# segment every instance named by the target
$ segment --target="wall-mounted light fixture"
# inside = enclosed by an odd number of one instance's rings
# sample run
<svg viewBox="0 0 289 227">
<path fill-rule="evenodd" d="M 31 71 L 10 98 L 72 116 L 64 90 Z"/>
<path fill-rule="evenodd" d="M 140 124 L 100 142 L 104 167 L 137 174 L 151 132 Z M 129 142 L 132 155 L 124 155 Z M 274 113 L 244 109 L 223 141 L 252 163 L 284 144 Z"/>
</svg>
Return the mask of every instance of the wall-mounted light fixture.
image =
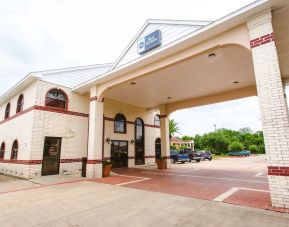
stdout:
<svg viewBox="0 0 289 227">
<path fill-rule="evenodd" d="M 129 142 L 132 144 L 136 143 L 135 142 L 135 140 L 133 139 Z"/>
<path fill-rule="evenodd" d="M 106 139 L 107 144 L 110 144 L 111 140 L 109 137 Z"/>
</svg>

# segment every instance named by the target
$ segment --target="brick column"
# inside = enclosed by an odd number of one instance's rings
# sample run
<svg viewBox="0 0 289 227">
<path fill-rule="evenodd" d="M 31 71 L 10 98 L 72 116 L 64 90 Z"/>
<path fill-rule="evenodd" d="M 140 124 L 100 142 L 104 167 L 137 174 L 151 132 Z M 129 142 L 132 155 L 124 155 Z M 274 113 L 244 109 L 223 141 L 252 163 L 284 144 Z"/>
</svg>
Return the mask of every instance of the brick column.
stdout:
<svg viewBox="0 0 289 227">
<path fill-rule="evenodd" d="M 88 151 L 87 164 L 87 168 L 86 177 L 89 178 L 102 178 L 102 157 L 103 135 L 103 101 L 98 100 L 96 94 L 97 94 L 96 89 L 97 88 L 92 88 L 90 92 L 90 103 L 89 126 Z"/>
<path fill-rule="evenodd" d="M 250 37 L 255 75 L 259 101 L 262 125 L 264 135 L 268 167 L 268 176 L 272 205 L 278 207 L 289 208 L 289 130 L 288 113 L 280 71 L 278 58 L 272 24 L 272 18 L 271 9 L 249 19 L 247 23 Z"/>
<path fill-rule="evenodd" d="M 166 114 L 166 107 L 163 103 L 160 107 L 160 121 L 161 139 L 161 154 L 167 161 L 167 168 L 170 168 L 171 166 L 170 153 L 170 147 L 169 128 L 169 119 L 167 115 Z"/>
</svg>

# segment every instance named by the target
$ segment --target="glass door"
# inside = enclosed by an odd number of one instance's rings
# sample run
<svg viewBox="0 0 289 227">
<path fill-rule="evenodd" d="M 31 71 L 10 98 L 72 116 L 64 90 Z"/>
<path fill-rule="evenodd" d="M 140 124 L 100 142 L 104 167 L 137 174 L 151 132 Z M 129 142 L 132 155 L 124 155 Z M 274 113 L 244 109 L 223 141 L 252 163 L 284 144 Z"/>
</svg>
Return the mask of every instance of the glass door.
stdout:
<svg viewBox="0 0 289 227">
<path fill-rule="evenodd" d="M 112 141 L 111 144 L 111 158 L 112 166 L 113 168 L 117 168 L 128 167 L 128 141 Z"/>
<path fill-rule="evenodd" d="M 44 143 L 44 149 L 42 167 L 42 176 L 47 175 L 52 175 L 59 174 L 60 157 L 61 149 L 61 138 L 51 137 L 46 137 Z"/>
</svg>

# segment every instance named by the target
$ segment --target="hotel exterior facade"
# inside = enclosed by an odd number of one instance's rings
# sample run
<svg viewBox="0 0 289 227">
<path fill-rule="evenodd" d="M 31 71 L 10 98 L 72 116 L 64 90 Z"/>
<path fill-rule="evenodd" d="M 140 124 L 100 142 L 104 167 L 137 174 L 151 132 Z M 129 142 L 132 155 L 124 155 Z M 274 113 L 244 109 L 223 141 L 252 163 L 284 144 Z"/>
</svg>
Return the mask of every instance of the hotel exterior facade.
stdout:
<svg viewBox="0 0 289 227">
<path fill-rule="evenodd" d="M 0 141 L 1 145 L 0 158 L 0 172 L 7 174 L 28 178 L 52 174 L 70 174 L 79 173 L 89 178 L 102 177 L 102 160 L 111 160 L 115 167 L 129 167 L 154 164 L 156 155 L 160 153 L 167 161 L 168 169 L 170 165 L 169 115 L 176 110 L 204 105 L 251 96 L 258 96 L 267 157 L 270 192 L 273 206 L 289 208 L 289 131 L 288 110 L 284 90 L 289 78 L 289 3 L 285 0 L 259 0 L 216 21 L 211 22 L 199 21 L 148 20 L 118 59 L 112 64 L 97 65 L 31 73 L 7 92 L 0 99 Z"/>
</svg>

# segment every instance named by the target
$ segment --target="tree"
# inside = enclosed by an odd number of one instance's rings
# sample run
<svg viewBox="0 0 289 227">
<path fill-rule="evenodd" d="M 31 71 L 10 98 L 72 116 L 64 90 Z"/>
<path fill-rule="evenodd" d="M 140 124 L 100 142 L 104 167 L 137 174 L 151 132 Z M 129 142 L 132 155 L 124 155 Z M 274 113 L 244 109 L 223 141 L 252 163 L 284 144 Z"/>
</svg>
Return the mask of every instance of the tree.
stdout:
<svg viewBox="0 0 289 227">
<path fill-rule="evenodd" d="M 249 149 L 252 153 L 256 154 L 258 152 L 258 148 L 257 145 L 253 144 L 251 145 L 249 145 Z"/>
<path fill-rule="evenodd" d="M 204 134 L 201 140 L 201 143 L 202 149 L 207 149 L 212 150 L 214 154 L 226 153 L 228 149 L 229 140 L 220 132 L 218 131 L 216 132 L 215 132 Z"/>
<path fill-rule="evenodd" d="M 170 119 L 169 122 L 169 132 L 170 140 L 175 134 L 180 133 L 180 129 L 178 125 L 178 121 L 177 123 L 174 119 Z"/>
<path fill-rule="evenodd" d="M 231 143 L 230 143 L 229 147 L 229 151 L 240 151 L 244 149 L 244 145 L 242 143 L 238 142 L 233 142 Z"/>
<path fill-rule="evenodd" d="M 181 139 L 184 140 L 190 141 L 194 139 L 192 138 L 194 137 L 185 135 L 184 136 L 183 135 Z"/>
</svg>

